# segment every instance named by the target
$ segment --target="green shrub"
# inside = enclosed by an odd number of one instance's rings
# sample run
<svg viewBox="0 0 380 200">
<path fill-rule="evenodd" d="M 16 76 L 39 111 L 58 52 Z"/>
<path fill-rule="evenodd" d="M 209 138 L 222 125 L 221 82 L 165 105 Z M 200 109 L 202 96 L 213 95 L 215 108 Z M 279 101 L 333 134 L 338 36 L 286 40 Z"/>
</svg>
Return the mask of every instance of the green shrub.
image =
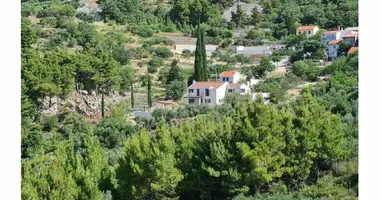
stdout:
<svg viewBox="0 0 380 200">
<path fill-rule="evenodd" d="M 173 56 L 173 53 L 166 47 L 157 47 L 153 50 L 155 55 L 162 58 L 168 58 Z"/>
<path fill-rule="evenodd" d="M 141 37 L 149 37 L 153 36 L 154 31 L 151 29 L 146 27 L 142 27 L 134 26 L 131 31 L 132 33 L 140 36 Z"/>
</svg>

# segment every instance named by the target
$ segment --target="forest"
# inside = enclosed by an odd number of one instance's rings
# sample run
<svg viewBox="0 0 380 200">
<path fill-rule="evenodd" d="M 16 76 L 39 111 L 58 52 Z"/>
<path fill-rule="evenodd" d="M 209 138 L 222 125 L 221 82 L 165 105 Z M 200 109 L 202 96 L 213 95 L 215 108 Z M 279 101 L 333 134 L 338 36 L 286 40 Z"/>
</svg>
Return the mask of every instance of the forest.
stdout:
<svg viewBox="0 0 380 200">
<path fill-rule="evenodd" d="M 21 43 L 21 103 L 22 122 L 21 131 L 22 199 L 97 199 L 101 200 L 142 199 L 214 199 L 257 200 L 358 199 L 358 52 L 339 58 L 322 70 L 315 68 L 311 61 L 322 58 L 322 52 L 306 62 L 298 56 L 306 51 L 321 52 L 324 47 L 314 38 L 308 40 L 294 34 L 297 25 L 312 24 L 328 29 L 358 25 L 358 2 L 354 0 L 266 0 L 256 1 L 264 10 L 253 9 L 250 16 L 238 9 L 229 22 L 222 17 L 223 12 L 236 2 L 231 0 L 174 0 L 170 1 L 102 0 L 96 1 L 101 11 L 86 13 L 76 11 L 81 5 L 79 0 L 66 1 L 22 0 Z M 272 92 L 270 105 L 264 104 L 261 98 L 252 103 L 247 99 L 230 96 L 222 105 L 214 107 L 187 105 L 173 110 L 157 109 L 152 113 L 152 119 L 137 119 L 134 124 L 128 119 L 135 100 L 116 104 L 109 115 L 103 118 L 97 123 L 91 123 L 81 114 L 67 109 L 58 115 L 46 116 L 40 113 L 42 99 L 57 97 L 64 99 L 79 90 L 98 90 L 107 95 L 119 92 L 133 93 L 137 86 L 146 87 L 150 103 L 158 94 L 157 84 L 163 89 L 163 96 L 179 100 L 184 92 L 184 81 L 193 78 L 193 71 L 183 68 L 168 48 L 174 42 L 156 35 L 178 32 L 188 36 L 200 37 L 199 24 L 201 24 L 205 43 L 217 44 L 226 49 L 234 43 L 260 44 L 265 40 L 280 42 L 297 48 L 283 53 L 290 56 L 291 72 L 282 78 L 268 78 L 257 90 Z M 200 65 L 207 66 L 209 71 L 197 76 L 197 80 L 211 80 L 213 70 L 223 71 L 231 68 L 232 63 L 252 63 L 248 57 L 229 55 L 218 50 L 213 56 L 227 63 L 226 65 L 212 64 L 204 59 Z M 305 88 L 295 100 L 287 100 L 283 93 L 290 85 L 302 81 L 316 81 L 317 76 L 330 75 L 329 79 Z M 278 58 L 262 58 L 257 67 L 246 67 L 248 76 L 263 76 L 274 67 L 269 62 Z M 236 30 L 249 26 L 271 29 L 270 31 L 252 30 L 243 38 L 236 38 L 232 35 Z M 140 74 L 131 64 L 134 60 L 147 69 L 146 74 Z M 184 57 L 198 57 L 200 52 L 183 52 Z M 142 44 L 137 47 L 125 47 L 138 41 Z M 32 22 L 30 15 L 38 19 L 39 23 Z M 101 21 L 103 25 L 95 25 Z"/>
</svg>

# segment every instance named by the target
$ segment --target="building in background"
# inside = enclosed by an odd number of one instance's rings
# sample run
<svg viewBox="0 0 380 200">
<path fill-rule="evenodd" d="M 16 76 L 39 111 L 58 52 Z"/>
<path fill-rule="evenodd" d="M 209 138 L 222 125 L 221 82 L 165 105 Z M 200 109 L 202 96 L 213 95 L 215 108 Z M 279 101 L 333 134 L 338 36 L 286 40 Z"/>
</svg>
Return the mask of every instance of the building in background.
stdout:
<svg viewBox="0 0 380 200">
<path fill-rule="evenodd" d="M 241 74 L 239 72 L 235 71 L 224 71 L 220 76 L 220 81 L 223 82 L 234 83 L 238 83 L 241 79 Z"/>
<path fill-rule="evenodd" d="M 296 29 L 296 35 L 305 34 L 306 34 L 307 38 L 313 37 L 318 31 L 319 30 L 318 26 L 301 26 Z"/>
</svg>

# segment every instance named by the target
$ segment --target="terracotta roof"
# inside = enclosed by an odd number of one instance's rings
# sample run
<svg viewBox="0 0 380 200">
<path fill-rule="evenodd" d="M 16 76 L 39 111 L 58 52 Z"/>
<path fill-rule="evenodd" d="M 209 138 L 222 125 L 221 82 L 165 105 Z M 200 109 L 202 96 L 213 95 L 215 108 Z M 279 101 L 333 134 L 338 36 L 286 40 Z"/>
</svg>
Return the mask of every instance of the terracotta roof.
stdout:
<svg viewBox="0 0 380 200">
<path fill-rule="evenodd" d="M 351 54 L 355 52 L 356 51 L 358 51 L 358 47 L 351 47 L 349 51 L 348 50 L 348 54 Z"/>
<path fill-rule="evenodd" d="M 231 88 L 240 87 L 243 85 L 240 83 L 231 83 L 226 87 Z"/>
<path fill-rule="evenodd" d="M 219 76 L 222 77 L 233 77 L 233 75 L 237 72 L 233 71 L 225 71 Z"/>
<path fill-rule="evenodd" d="M 324 34 L 322 35 L 334 34 L 340 31 L 338 30 L 334 30 L 332 31 L 327 31 L 321 34 Z"/>
<path fill-rule="evenodd" d="M 358 36 L 358 33 L 351 33 L 353 34 L 348 34 L 343 36 L 343 38 L 356 37 Z"/>
<path fill-rule="evenodd" d="M 327 44 L 332 45 L 339 44 L 341 41 L 342 40 L 333 40 L 331 41 Z"/>
<path fill-rule="evenodd" d="M 191 88 L 202 88 L 207 87 L 218 88 L 227 82 L 196 82 L 189 87 Z"/>
<path fill-rule="evenodd" d="M 317 26 L 301 26 L 297 28 L 297 31 L 307 31 L 312 30 Z"/>
</svg>

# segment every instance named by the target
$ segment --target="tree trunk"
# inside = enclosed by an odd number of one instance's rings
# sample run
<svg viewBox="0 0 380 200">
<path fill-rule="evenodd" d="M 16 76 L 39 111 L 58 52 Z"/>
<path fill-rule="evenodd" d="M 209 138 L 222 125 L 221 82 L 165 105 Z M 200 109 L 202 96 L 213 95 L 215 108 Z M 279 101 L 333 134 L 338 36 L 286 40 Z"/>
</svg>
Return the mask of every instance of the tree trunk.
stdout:
<svg viewBox="0 0 380 200">
<path fill-rule="evenodd" d="M 134 90 L 133 86 L 133 82 L 131 85 L 131 107 L 134 108 L 134 91 L 132 90 Z"/>
<path fill-rule="evenodd" d="M 103 119 L 105 117 L 104 106 L 104 93 L 102 89 L 102 93 L 101 106 L 101 115 Z"/>
</svg>

